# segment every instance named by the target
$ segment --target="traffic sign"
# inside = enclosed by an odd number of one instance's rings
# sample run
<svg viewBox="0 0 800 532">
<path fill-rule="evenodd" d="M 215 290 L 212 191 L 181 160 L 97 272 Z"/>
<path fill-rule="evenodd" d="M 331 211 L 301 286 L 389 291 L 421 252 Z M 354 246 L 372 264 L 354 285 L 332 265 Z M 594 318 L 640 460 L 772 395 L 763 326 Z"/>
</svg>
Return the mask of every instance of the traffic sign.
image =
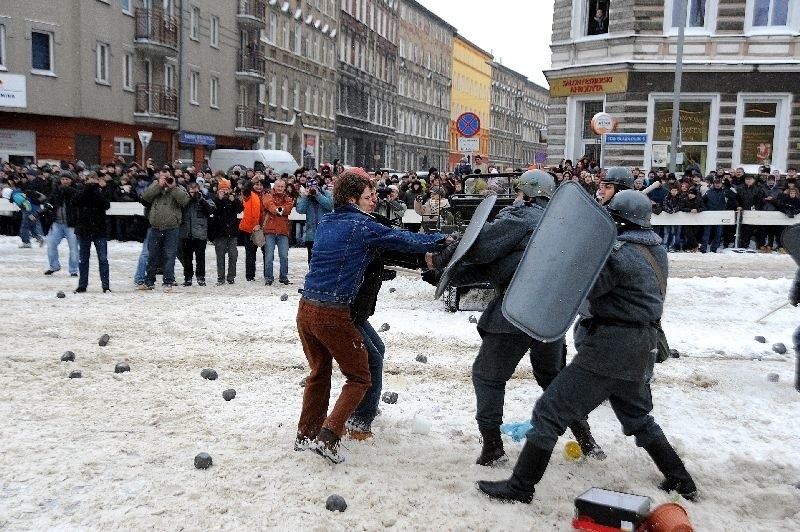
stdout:
<svg viewBox="0 0 800 532">
<path fill-rule="evenodd" d="M 476 138 L 458 137 L 458 151 L 464 153 L 470 153 L 479 151 L 480 147 L 480 139 Z"/>
<path fill-rule="evenodd" d="M 470 112 L 465 112 L 458 117 L 456 126 L 459 134 L 464 137 L 474 137 L 480 130 L 480 120 L 476 113 Z"/>
</svg>

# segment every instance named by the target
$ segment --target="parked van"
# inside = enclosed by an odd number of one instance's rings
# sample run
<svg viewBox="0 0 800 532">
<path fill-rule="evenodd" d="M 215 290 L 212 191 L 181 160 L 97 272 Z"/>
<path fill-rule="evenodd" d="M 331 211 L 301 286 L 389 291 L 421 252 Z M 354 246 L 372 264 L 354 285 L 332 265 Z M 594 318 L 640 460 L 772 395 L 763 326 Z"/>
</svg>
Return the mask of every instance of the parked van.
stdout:
<svg viewBox="0 0 800 532">
<path fill-rule="evenodd" d="M 212 153 L 209 163 L 212 172 L 219 170 L 227 172 L 235 165 L 239 165 L 245 168 L 252 168 L 256 170 L 262 170 L 267 166 L 272 168 L 277 174 L 287 173 L 291 174 L 300 166 L 289 152 L 280 150 L 247 150 L 225 149 L 216 149 Z"/>
</svg>

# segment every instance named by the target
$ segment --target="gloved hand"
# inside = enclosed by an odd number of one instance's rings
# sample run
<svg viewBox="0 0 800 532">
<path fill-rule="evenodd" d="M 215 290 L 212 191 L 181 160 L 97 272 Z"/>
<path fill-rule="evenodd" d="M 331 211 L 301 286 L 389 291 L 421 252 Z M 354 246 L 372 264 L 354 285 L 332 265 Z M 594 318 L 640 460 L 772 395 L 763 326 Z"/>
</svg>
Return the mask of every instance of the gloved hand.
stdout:
<svg viewBox="0 0 800 532">
<path fill-rule="evenodd" d="M 422 272 L 421 276 L 422 280 L 434 286 L 438 286 L 438 282 L 441 277 L 441 270 L 429 269 Z"/>
<path fill-rule="evenodd" d="M 508 435 L 516 442 L 522 441 L 526 436 L 527 432 L 533 428 L 532 424 L 529 419 L 522 422 L 503 424 L 500 428 L 501 432 Z"/>
</svg>

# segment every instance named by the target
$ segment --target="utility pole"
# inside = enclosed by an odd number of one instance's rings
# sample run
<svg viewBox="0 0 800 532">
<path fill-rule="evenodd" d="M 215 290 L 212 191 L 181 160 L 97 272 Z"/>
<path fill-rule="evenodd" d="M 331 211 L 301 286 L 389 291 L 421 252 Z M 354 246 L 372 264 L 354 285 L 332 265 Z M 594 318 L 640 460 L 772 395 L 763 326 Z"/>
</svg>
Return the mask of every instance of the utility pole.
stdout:
<svg viewBox="0 0 800 532">
<path fill-rule="evenodd" d="M 680 101 L 682 81 L 683 53 L 685 30 L 687 15 L 687 0 L 680 0 L 680 13 L 676 57 L 676 66 L 674 84 L 670 150 L 669 163 L 669 172 L 676 172 L 676 167 L 678 144 L 678 134 L 680 126 Z"/>
</svg>

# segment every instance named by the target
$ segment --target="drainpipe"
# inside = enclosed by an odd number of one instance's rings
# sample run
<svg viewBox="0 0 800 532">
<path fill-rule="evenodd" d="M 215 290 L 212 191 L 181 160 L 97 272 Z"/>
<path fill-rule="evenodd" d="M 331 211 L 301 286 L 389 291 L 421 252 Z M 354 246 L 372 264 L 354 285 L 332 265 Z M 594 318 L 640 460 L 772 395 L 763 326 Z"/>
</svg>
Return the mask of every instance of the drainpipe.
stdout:
<svg viewBox="0 0 800 532">
<path fill-rule="evenodd" d="M 178 66 L 177 71 L 178 75 L 177 98 L 178 98 L 177 105 L 177 131 L 172 136 L 172 156 L 170 162 L 177 159 L 177 142 L 181 128 L 182 116 L 182 104 L 183 100 L 182 96 L 183 76 L 183 51 L 184 47 L 183 36 L 183 15 L 182 0 L 178 0 Z"/>
</svg>

